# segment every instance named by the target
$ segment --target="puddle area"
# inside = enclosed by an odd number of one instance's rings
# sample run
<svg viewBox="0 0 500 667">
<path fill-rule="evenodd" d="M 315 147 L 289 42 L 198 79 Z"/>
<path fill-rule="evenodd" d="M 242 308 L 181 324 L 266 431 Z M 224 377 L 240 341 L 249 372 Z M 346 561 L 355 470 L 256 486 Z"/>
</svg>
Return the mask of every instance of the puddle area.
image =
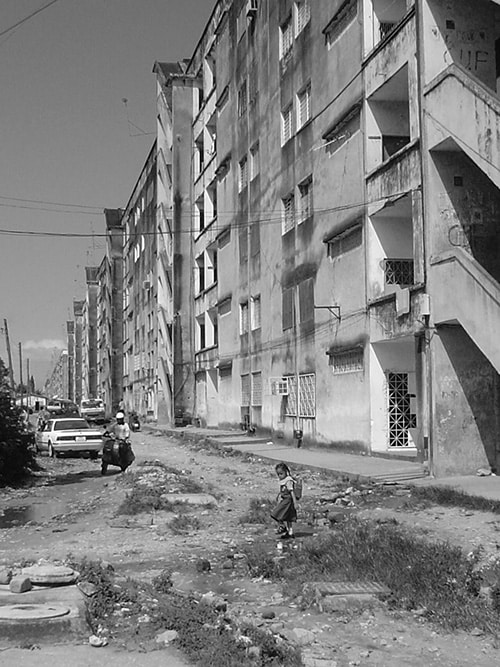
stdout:
<svg viewBox="0 0 500 667">
<path fill-rule="evenodd" d="M 68 506 L 66 501 L 56 502 L 10 507 L 0 511 L 0 529 L 5 529 L 29 525 L 33 525 L 46 522 L 57 516 L 64 514 L 67 510 Z"/>
</svg>

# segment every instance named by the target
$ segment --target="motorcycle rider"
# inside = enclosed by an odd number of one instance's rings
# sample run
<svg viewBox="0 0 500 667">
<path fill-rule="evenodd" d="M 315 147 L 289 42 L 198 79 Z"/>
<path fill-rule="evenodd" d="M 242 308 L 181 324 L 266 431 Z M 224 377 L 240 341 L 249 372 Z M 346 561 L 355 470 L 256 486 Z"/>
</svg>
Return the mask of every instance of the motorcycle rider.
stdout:
<svg viewBox="0 0 500 667">
<path fill-rule="evenodd" d="M 119 411 L 115 417 L 117 422 L 112 426 L 111 432 L 116 439 L 119 440 L 129 441 L 130 437 L 130 429 L 129 425 L 125 421 L 125 416 L 123 412 Z"/>
</svg>

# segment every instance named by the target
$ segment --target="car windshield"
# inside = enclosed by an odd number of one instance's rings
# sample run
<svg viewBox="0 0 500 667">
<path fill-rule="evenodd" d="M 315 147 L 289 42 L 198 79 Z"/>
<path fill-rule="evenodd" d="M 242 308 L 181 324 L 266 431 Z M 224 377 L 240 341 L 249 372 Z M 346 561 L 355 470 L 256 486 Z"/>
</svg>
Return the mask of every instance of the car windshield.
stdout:
<svg viewBox="0 0 500 667">
<path fill-rule="evenodd" d="M 81 419 L 73 419 L 75 420 L 70 420 L 56 421 L 54 427 L 54 431 L 71 430 L 78 430 L 89 429 L 89 425 L 85 420 Z"/>
<path fill-rule="evenodd" d="M 92 408 L 101 407 L 102 405 L 102 401 L 98 400 L 89 400 L 87 401 L 83 401 L 82 404 L 82 408 Z"/>
</svg>

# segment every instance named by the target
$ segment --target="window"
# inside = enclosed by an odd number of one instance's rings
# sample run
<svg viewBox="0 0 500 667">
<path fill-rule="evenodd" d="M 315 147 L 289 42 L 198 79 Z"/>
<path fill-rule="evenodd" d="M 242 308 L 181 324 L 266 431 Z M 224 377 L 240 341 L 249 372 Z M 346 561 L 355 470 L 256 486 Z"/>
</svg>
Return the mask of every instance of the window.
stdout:
<svg viewBox="0 0 500 667">
<path fill-rule="evenodd" d="M 311 116 L 311 87 L 309 83 L 306 88 L 300 92 L 297 96 L 297 129 L 299 129 L 303 126 L 310 120 Z"/>
<path fill-rule="evenodd" d="M 239 163 L 239 192 L 240 192 L 247 187 L 248 177 L 248 163 L 246 155 Z"/>
<path fill-rule="evenodd" d="M 294 326 L 294 288 L 285 288 L 282 293 L 282 327 L 283 331 L 290 329 Z"/>
<path fill-rule="evenodd" d="M 293 45 L 292 17 L 290 16 L 280 27 L 280 60 L 287 60 L 290 58 Z"/>
<path fill-rule="evenodd" d="M 327 251 L 328 257 L 332 258 L 332 259 L 340 256 L 362 245 L 362 226 L 359 224 L 334 237 L 327 242 Z"/>
<path fill-rule="evenodd" d="M 282 233 L 284 234 L 294 228 L 295 222 L 295 203 L 294 196 L 295 195 L 291 194 L 282 200 Z"/>
<path fill-rule="evenodd" d="M 238 117 L 240 118 L 246 114 L 247 108 L 247 84 L 246 79 L 241 86 L 238 91 Z"/>
<path fill-rule="evenodd" d="M 385 285 L 398 285 L 401 287 L 410 286 L 414 284 L 414 263 L 413 259 L 385 259 L 384 263 Z"/>
<path fill-rule="evenodd" d="M 250 384 L 251 382 L 250 377 L 249 373 L 241 375 L 241 406 L 250 406 L 250 393 L 251 389 Z"/>
<path fill-rule="evenodd" d="M 205 265 L 204 256 L 202 253 L 196 260 L 196 279 L 197 293 L 204 291 L 205 287 Z"/>
<path fill-rule="evenodd" d="M 331 20 L 323 31 L 325 35 L 327 47 L 330 49 L 339 37 L 353 21 L 357 15 L 358 0 L 346 0 Z"/>
<path fill-rule="evenodd" d="M 206 346 L 206 327 L 204 319 L 204 315 L 197 320 L 198 326 L 198 349 L 204 349 Z"/>
<path fill-rule="evenodd" d="M 252 330 L 261 329 L 261 299 L 260 295 L 252 298 L 251 303 L 251 326 Z"/>
<path fill-rule="evenodd" d="M 251 402 L 252 406 L 262 406 L 262 376 L 261 372 L 252 372 L 251 391 Z"/>
<path fill-rule="evenodd" d="M 310 278 L 299 284 L 299 304 L 300 322 L 302 323 L 314 320 L 314 282 L 312 278 Z"/>
<path fill-rule="evenodd" d="M 248 302 L 240 303 L 240 335 L 247 333 L 249 329 L 249 313 Z"/>
<path fill-rule="evenodd" d="M 286 416 L 297 416 L 297 411 L 300 418 L 315 418 L 315 412 L 316 399 L 315 388 L 315 373 L 299 374 L 298 411 L 297 408 L 297 378 L 294 376 L 288 376 L 288 387 L 289 393 L 286 401 L 285 412 Z"/>
<path fill-rule="evenodd" d="M 250 180 L 255 179 L 258 174 L 260 170 L 259 157 L 259 145 L 257 142 L 250 150 Z"/>
<path fill-rule="evenodd" d="M 308 23 L 310 19 L 310 7 L 309 0 L 302 0 L 295 3 L 295 35 L 297 36 L 304 28 Z"/>
<path fill-rule="evenodd" d="M 282 146 L 286 143 L 291 139 L 293 131 L 293 118 L 292 120 L 293 108 L 291 104 L 281 113 L 282 121 Z"/>
<path fill-rule="evenodd" d="M 248 78 L 248 84 L 249 88 L 248 92 L 249 100 L 250 104 L 254 104 L 256 101 L 258 93 L 258 73 L 257 64 L 253 63 L 250 68 Z"/>
<path fill-rule="evenodd" d="M 311 217 L 313 213 L 312 186 L 312 178 L 311 176 L 298 186 L 299 194 L 299 223 L 304 221 Z"/>
<path fill-rule="evenodd" d="M 329 363 L 334 374 L 342 374 L 363 371 L 363 347 L 358 347 L 352 349 L 329 353 Z"/>
</svg>

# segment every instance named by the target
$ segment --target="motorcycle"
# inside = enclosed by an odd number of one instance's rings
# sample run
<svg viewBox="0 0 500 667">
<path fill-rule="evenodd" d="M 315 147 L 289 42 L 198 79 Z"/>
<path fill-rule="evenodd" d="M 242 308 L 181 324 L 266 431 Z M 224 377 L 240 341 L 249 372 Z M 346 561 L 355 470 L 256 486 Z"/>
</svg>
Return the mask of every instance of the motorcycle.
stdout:
<svg viewBox="0 0 500 667">
<path fill-rule="evenodd" d="M 106 431 L 103 435 L 103 446 L 101 464 L 101 474 L 105 476 L 108 466 L 112 465 L 120 467 L 122 473 L 131 465 L 135 458 L 130 441 L 116 438 L 111 434 Z"/>
<path fill-rule="evenodd" d="M 132 431 L 135 432 L 139 431 L 141 426 L 139 418 L 137 414 L 135 413 L 131 413 L 129 417 L 129 426 Z"/>
</svg>

